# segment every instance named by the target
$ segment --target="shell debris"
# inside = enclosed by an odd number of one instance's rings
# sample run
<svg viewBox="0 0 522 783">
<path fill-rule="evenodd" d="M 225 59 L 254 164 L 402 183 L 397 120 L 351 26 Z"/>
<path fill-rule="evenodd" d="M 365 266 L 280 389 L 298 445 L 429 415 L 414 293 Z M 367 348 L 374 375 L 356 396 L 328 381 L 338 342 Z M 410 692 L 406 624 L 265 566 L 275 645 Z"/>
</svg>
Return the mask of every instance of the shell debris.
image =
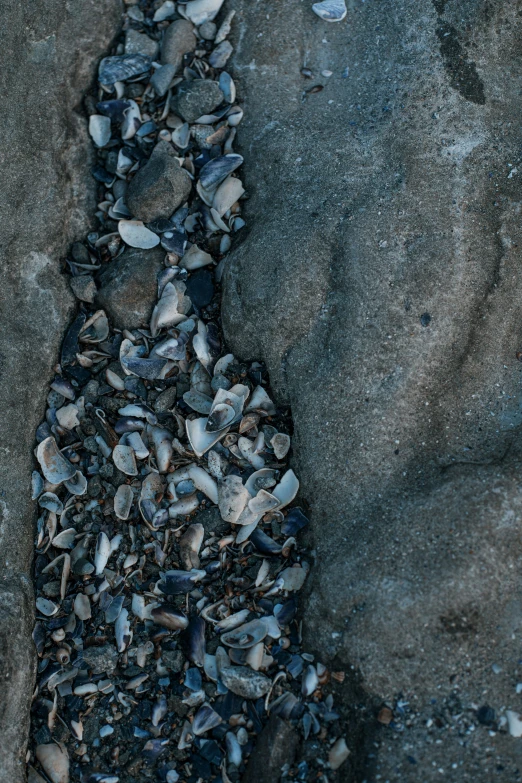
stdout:
<svg viewBox="0 0 522 783">
<path fill-rule="evenodd" d="M 227 71 L 235 16 L 220 0 L 127 4 L 122 35 L 99 65 L 98 84 L 86 101 L 96 162 L 92 170 L 98 188 L 97 229 L 72 248 L 69 266 L 80 309 L 64 338 L 60 361 L 49 391 L 44 422 L 37 428 L 32 493 L 39 514 L 35 545 L 36 624 L 33 637 L 39 660 L 27 762 L 29 780 L 96 783 L 151 779 L 163 781 L 240 780 L 260 731 L 274 712 L 314 741 L 314 751 L 285 772 L 284 780 L 320 780 L 348 757 L 330 687 L 341 679 L 302 650 L 296 597 L 307 581 L 312 556 L 302 542 L 309 520 L 296 500 L 300 481 L 290 467 L 292 422 L 288 411 L 275 405 L 265 367 L 257 362 L 242 363 L 226 350 L 220 329 L 219 286 L 223 261 L 244 221 L 243 157 L 233 150 L 243 115 L 240 88 Z M 328 0 L 313 7 L 325 19 L 339 14 L 340 0 Z M 121 271 L 129 258 L 154 271 L 131 276 Z M 108 274 L 115 293 L 97 300 Z"/>
</svg>

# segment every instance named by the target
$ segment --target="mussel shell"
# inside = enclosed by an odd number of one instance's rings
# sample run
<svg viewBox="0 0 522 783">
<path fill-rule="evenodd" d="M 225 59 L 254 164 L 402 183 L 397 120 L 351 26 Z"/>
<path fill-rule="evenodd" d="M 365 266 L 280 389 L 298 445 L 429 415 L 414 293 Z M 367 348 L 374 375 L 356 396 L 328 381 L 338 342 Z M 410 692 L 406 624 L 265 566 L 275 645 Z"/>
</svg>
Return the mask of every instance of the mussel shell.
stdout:
<svg viewBox="0 0 522 783">
<path fill-rule="evenodd" d="M 229 632 L 222 634 L 221 641 L 228 646 L 237 649 L 247 649 L 262 641 L 267 636 L 267 625 L 261 620 L 255 619 Z"/>
<path fill-rule="evenodd" d="M 151 618 L 155 624 L 159 625 L 173 631 L 180 631 L 187 628 L 189 621 L 185 614 L 169 604 L 161 604 L 161 605 L 152 609 L 151 614 Z"/>
<path fill-rule="evenodd" d="M 205 632 L 205 621 L 200 617 L 194 617 L 190 619 L 187 629 L 183 631 L 181 640 L 184 652 L 187 658 L 198 667 L 204 667 L 206 649 Z"/>
<path fill-rule="evenodd" d="M 250 540 L 258 551 L 262 554 L 270 556 L 271 555 L 279 555 L 282 551 L 282 546 L 278 544 L 260 529 L 256 528 L 250 535 Z"/>
</svg>

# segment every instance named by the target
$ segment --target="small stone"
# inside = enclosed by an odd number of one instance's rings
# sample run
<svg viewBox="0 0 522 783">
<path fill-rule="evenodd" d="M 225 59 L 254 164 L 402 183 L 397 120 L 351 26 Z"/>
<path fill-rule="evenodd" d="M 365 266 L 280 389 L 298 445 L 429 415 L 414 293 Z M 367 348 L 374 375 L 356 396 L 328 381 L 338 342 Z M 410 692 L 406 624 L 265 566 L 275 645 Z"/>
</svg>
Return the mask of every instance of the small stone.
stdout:
<svg viewBox="0 0 522 783">
<path fill-rule="evenodd" d="M 127 11 L 128 16 L 135 21 L 140 22 L 144 22 L 144 14 L 138 6 L 134 5 L 129 7 Z"/>
<path fill-rule="evenodd" d="M 383 707 L 379 712 L 377 718 L 378 722 L 384 725 L 388 725 L 392 722 L 393 718 L 393 713 L 391 709 L 387 707 Z"/>
<path fill-rule="evenodd" d="M 86 247 L 83 243 L 79 242 L 75 242 L 72 246 L 71 252 L 73 260 L 77 263 L 86 264 L 91 264 L 89 253 Z"/>
<path fill-rule="evenodd" d="M 211 112 L 223 102 L 224 96 L 217 82 L 208 80 L 197 79 L 192 81 L 184 81 L 180 83 L 174 105 L 175 110 L 187 123 L 193 123 L 200 117 Z"/>
<path fill-rule="evenodd" d="M 114 646 L 109 644 L 99 647 L 88 647 L 83 650 L 83 659 L 93 674 L 100 674 L 105 673 L 110 674 L 115 670 L 118 659 L 118 652 Z"/>
<path fill-rule="evenodd" d="M 176 69 L 174 65 L 167 63 L 155 71 L 151 79 L 151 83 L 155 92 L 159 97 L 163 97 L 167 92 L 171 82 L 175 75 Z"/>
<path fill-rule="evenodd" d="M 153 18 L 153 22 L 158 22 L 163 21 L 169 18 L 174 14 L 175 10 L 175 3 L 171 0 L 166 0 L 155 12 Z"/>
<path fill-rule="evenodd" d="M 112 323 L 118 328 L 134 329 L 149 323 L 157 293 L 157 276 L 163 267 L 164 251 L 158 249 L 146 250 L 128 249 L 117 261 L 113 261 L 101 274 L 99 279 L 101 284 L 96 301 L 98 307 L 104 309 Z"/>
<path fill-rule="evenodd" d="M 173 64 L 176 73 L 181 66 L 184 55 L 193 51 L 196 47 L 197 41 L 192 23 L 187 20 L 181 19 L 170 24 L 165 33 L 161 47 L 161 64 Z"/>
<path fill-rule="evenodd" d="M 213 22 L 207 21 L 202 24 L 199 28 L 199 33 L 201 37 L 205 40 L 211 41 L 215 39 L 217 31 L 217 25 Z"/>
<path fill-rule="evenodd" d="M 162 650 L 162 660 L 164 665 L 169 669 L 175 673 L 180 673 L 183 669 L 185 661 L 185 656 L 181 650 Z"/>
<path fill-rule="evenodd" d="M 187 288 L 186 293 L 195 307 L 199 308 L 207 306 L 212 300 L 214 293 L 214 287 L 211 273 L 206 270 L 199 270 L 191 275 L 187 282 Z"/>
<path fill-rule="evenodd" d="M 230 666 L 221 670 L 221 678 L 225 686 L 233 693 L 246 699 L 256 699 L 260 698 L 266 694 L 270 688 L 271 684 L 271 680 L 265 675 L 259 672 L 239 666 Z"/>
<path fill-rule="evenodd" d="M 126 31 L 125 44 L 125 54 L 139 54 L 155 58 L 159 48 L 158 43 L 145 34 L 132 29 Z"/>
<path fill-rule="evenodd" d="M 233 48 L 229 41 L 224 40 L 213 51 L 209 57 L 209 63 L 215 68 L 219 69 L 224 68 L 233 51 Z"/>
<path fill-rule="evenodd" d="M 186 171 L 180 167 L 179 163 L 173 155 L 161 154 L 153 154 L 147 164 L 137 172 L 130 184 L 127 193 L 127 205 L 133 216 L 146 223 L 162 218 L 168 218 L 188 198 L 192 187 L 192 180 Z"/>
<path fill-rule="evenodd" d="M 70 287 L 77 299 L 92 304 L 94 301 L 97 291 L 97 287 L 92 276 L 88 275 L 82 275 L 70 278 Z"/>
<path fill-rule="evenodd" d="M 173 386 L 160 393 L 155 402 L 154 408 L 156 412 L 164 412 L 172 409 L 175 404 L 177 397 L 176 387 Z"/>
</svg>

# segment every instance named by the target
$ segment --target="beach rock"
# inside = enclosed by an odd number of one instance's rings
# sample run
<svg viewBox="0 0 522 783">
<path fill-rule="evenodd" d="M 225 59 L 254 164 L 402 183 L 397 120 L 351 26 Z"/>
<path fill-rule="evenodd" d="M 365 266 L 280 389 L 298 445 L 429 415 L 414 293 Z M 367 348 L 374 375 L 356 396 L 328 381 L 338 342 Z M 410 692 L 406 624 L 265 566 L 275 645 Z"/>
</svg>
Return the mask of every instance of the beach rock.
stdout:
<svg viewBox="0 0 522 783">
<path fill-rule="evenodd" d="M 175 111 L 187 122 L 192 123 L 202 116 L 211 112 L 221 104 L 224 98 L 223 94 L 217 82 L 197 79 L 192 81 L 184 81 L 178 86 L 176 96 L 173 102 Z"/>
<path fill-rule="evenodd" d="M 305 642 L 347 671 L 354 666 L 370 700 L 411 699 L 421 718 L 409 737 L 408 754 L 384 739 L 375 753 L 382 780 L 431 781 L 456 763 L 471 779 L 486 783 L 500 766 L 508 778 L 516 773 L 516 740 L 499 744 L 489 757 L 486 729 L 467 747 L 447 735 L 439 749 L 425 725 L 435 719 L 433 702 L 447 704 L 456 686 L 462 704 L 482 703 L 484 691 L 493 709 L 513 705 L 519 646 L 519 621 L 522 593 L 519 581 L 521 504 L 517 478 L 521 461 L 520 330 L 519 304 L 521 296 L 518 150 L 521 109 L 510 73 L 519 75 L 521 21 L 511 3 L 478 4 L 399 0 L 381 38 L 378 8 L 367 3 L 350 6 L 345 22 L 327 25 L 305 5 L 295 7 L 290 28 L 284 7 L 271 2 L 268 20 L 244 0 L 235 1 L 237 26 L 231 38 L 236 50 L 227 67 L 239 71 L 248 105 L 235 149 L 246 156 L 245 185 L 251 196 L 246 212 L 249 235 L 239 239 L 225 270 L 222 312 L 228 346 L 236 357 L 265 359 L 280 400 L 290 404 L 294 418 L 293 450 L 304 498 L 309 502 L 317 552 L 305 617 Z"/>
<path fill-rule="evenodd" d="M 299 735 L 292 725 L 276 715 L 272 715 L 267 724 L 258 736 L 254 750 L 248 760 L 246 769 L 242 779 L 242 783 L 272 783 L 280 779 L 282 767 L 286 764 L 292 765 L 299 743 Z"/>
<path fill-rule="evenodd" d="M 145 34 L 133 29 L 128 29 L 125 35 L 125 54 L 140 54 L 154 58 L 156 57 L 159 47 L 158 42 L 152 39 Z"/>
<path fill-rule="evenodd" d="M 116 667 L 118 659 L 118 653 L 116 649 L 113 645 L 105 645 L 98 647 L 88 647 L 83 650 L 83 660 L 89 669 L 95 675 L 105 673 L 109 675 L 113 672 Z"/>
<path fill-rule="evenodd" d="M 182 65 L 184 55 L 193 51 L 196 47 L 197 41 L 192 23 L 187 20 L 180 19 L 171 23 L 165 32 L 161 46 L 161 60 L 162 64 L 169 64 L 174 66 L 176 73 Z"/>
<path fill-rule="evenodd" d="M 63 332 L 72 313 L 74 298 L 59 267 L 72 242 L 85 236 L 95 204 L 95 184 L 89 173 L 92 149 L 84 115 L 65 108 L 80 105 L 85 90 L 90 86 L 97 63 L 114 37 L 120 11 L 114 0 L 91 0 L 71 5 L 62 0 L 36 1 L 29 6 L 10 0 L 2 4 L 0 101 L 3 124 L 2 188 L 0 196 L 0 257 L 2 344 L 0 351 L 0 399 L 3 411 L 12 411 L 0 422 L 0 545 L 2 553 L 2 580 L 0 588 L 0 662 L 2 673 L 0 692 L 1 783 L 25 782 L 25 758 L 30 704 L 34 685 L 34 647 L 30 639 L 34 621 L 32 577 L 34 507 L 30 491 L 35 427 L 41 422 L 46 397 Z"/>
<path fill-rule="evenodd" d="M 116 327 L 132 329 L 148 324 L 154 306 L 157 293 L 157 276 L 163 267 L 164 250 L 156 248 L 148 250 L 132 249 L 128 248 L 120 258 L 110 264 L 99 276 L 100 287 L 96 300 L 97 306 L 104 310 Z"/>
<path fill-rule="evenodd" d="M 174 65 L 168 64 L 163 65 L 155 71 L 151 79 L 151 83 L 157 95 L 162 96 L 166 94 L 171 82 L 175 75 L 176 69 Z"/>
<path fill-rule="evenodd" d="M 89 303 L 93 303 L 96 296 L 97 288 L 93 278 L 91 275 L 78 275 L 80 276 L 70 278 L 70 283 L 71 289 L 76 297 L 81 301 Z"/>
<path fill-rule="evenodd" d="M 130 183 L 127 191 L 126 200 L 128 208 L 133 216 L 145 222 L 150 222 L 160 218 L 170 217 L 177 208 L 187 199 L 192 187 L 192 180 L 186 171 L 182 169 L 174 155 L 161 153 L 153 155 L 143 168 L 139 170 Z"/>
</svg>

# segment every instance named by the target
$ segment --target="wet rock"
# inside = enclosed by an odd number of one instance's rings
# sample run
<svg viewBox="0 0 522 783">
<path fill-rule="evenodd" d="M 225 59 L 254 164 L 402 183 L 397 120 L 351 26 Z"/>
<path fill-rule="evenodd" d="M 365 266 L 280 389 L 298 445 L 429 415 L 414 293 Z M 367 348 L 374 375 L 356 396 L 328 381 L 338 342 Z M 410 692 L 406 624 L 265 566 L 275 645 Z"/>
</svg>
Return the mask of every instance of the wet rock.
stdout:
<svg viewBox="0 0 522 783">
<path fill-rule="evenodd" d="M 164 251 L 157 249 L 147 250 L 127 249 L 123 255 L 104 270 L 99 279 L 100 287 L 96 300 L 98 306 L 104 309 L 111 320 L 118 328 L 136 328 L 141 325 L 147 324 L 150 319 L 157 291 L 157 276 L 163 266 Z"/>
<path fill-rule="evenodd" d="M 93 674 L 101 674 L 105 673 L 109 675 L 113 672 L 116 667 L 118 659 L 118 653 L 114 645 L 105 645 L 100 647 L 88 647 L 83 650 L 83 659 Z"/>
<path fill-rule="evenodd" d="M 127 205 L 133 216 L 145 222 L 150 222 L 159 218 L 168 218 L 187 199 L 192 187 L 192 182 L 186 171 L 180 167 L 179 163 L 173 155 L 160 153 L 154 155 L 144 167 L 139 170 L 130 183 L 126 196 Z"/>
<path fill-rule="evenodd" d="M 71 289 L 78 300 L 93 304 L 97 292 L 97 288 L 92 276 L 88 275 L 81 275 L 79 276 L 70 278 L 70 283 Z"/>
<path fill-rule="evenodd" d="M 151 57 L 153 59 L 155 58 L 158 51 L 158 43 L 145 34 L 133 29 L 129 29 L 126 33 L 125 40 L 125 54 L 140 54 Z"/>
<path fill-rule="evenodd" d="M 211 112 L 221 104 L 224 98 L 223 94 L 217 82 L 196 79 L 192 81 L 185 81 L 181 83 L 177 89 L 177 93 L 175 98 L 172 102 L 175 110 L 186 122 L 193 123 L 200 117 Z"/>
<path fill-rule="evenodd" d="M 162 64 L 169 64 L 173 66 L 176 72 L 180 69 L 185 54 L 194 51 L 197 41 L 192 23 L 187 20 L 180 20 L 175 21 L 169 25 L 164 35 L 161 47 L 161 60 Z"/>
<path fill-rule="evenodd" d="M 273 783 L 280 779 L 282 769 L 285 764 L 292 765 L 299 745 L 299 736 L 295 729 L 288 722 L 273 714 L 259 735 L 253 752 L 249 758 L 245 772 L 242 777 L 242 783 Z"/>
</svg>

